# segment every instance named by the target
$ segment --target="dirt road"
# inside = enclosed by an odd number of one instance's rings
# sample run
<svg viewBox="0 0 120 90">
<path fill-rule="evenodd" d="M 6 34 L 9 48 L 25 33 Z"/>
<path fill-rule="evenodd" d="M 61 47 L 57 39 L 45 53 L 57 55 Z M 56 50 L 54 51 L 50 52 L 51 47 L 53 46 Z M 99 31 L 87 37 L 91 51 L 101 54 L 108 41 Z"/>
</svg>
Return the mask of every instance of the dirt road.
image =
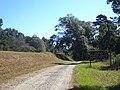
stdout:
<svg viewBox="0 0 120 90">
<path fill-rule="evenodd" d="M 71 79 L 73 72 L 73 68 L 80 62 L 75 62 L 65 65 L 60 65 L 49 68 L 48 68 L 45 70 L 39 73 L 36 73 L 38 74 L 34 76 L 29 78 L 29 79 L 14 87 L 12 90 L 65 90 L 69 89 L 69 83 L 71 80 Z M 10 87 L 9 90 L 11 90 Z"/>
</svg>

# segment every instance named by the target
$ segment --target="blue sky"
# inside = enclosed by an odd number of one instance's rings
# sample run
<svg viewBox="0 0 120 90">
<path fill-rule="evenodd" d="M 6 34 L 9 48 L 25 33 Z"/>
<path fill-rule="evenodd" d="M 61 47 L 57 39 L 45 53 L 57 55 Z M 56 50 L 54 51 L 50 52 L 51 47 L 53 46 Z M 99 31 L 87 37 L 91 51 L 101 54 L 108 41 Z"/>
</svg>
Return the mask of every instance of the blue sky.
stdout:
<svg viewBox="0 0 120 90">
<path fill-rule="evenodd" d="M 106 0 L 0 0 L 0 18 L 2 18 L 4 23 L 2 29 L 9 28 L 9 27 L 14 28 L 20 32 L 24 33 L 27 36 L 31 36 L 35 34 L 39 37 L 41 38 L 44 37 L 48 38 L 53 34 L 55 33 L 54 28 L 58 23 L 58 21 L 59 17 L 63 17 L 67 15 L 68 14 L 73 14 L 73 15 L 81 20 L 88 21 L 94 21 L 97 15 L 102 14 L 103 14 L 109 17 L 111 16 L 115 16 L 115 15 L 112 10 L 110 5 L 107 5 Z"/>
</svg>

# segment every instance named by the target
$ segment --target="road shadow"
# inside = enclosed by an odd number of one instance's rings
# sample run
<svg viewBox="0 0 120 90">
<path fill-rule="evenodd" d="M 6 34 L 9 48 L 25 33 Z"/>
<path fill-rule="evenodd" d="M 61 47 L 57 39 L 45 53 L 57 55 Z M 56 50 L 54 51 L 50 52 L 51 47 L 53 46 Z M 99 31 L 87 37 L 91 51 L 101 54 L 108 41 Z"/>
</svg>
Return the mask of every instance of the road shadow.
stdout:
<svg viewBox="0 0 120 90">
<path fill-rule="evenodd" d="M 103 66 L 103 68 L 102 66 L 100 70 L 120 70 L 120 65 L 119 67 L 107 66 Z"/>
<path fill-rule="evenodd" d="M 84 86 L 74 87 L 70 89 L 67 90 L 104 90 L 104 88 L 100 86 L 90 86 L 86 85 Z"/>
<path fill-rule="evenodd" d="M 120 84 L 117 85 L 108 87 L 106 88 L 109 90 L 120 90 Z"/>
<path fill-rule="evenodd" d="M 67 64 L 63 63 L 54 63 L 52 64 L 63 65 L 77 65 L 81 63 L 82 62 L 72 62 Z"/>
<path fill-rule="evenodd" d="M 88 85 L 84 86 L 74 87 L 70 89 L 67 90 L 120 90 L 120 84 L 118 84 L 118 85 L 106 87 L 98 86 L 86 86 Z"/>
</svg>

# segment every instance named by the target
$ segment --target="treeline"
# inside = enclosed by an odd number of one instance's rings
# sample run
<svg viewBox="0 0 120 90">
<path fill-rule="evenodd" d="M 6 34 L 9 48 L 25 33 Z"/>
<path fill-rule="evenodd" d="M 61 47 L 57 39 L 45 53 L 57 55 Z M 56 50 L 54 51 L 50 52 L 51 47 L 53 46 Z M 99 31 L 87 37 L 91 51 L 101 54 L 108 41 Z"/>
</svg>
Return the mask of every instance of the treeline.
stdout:
<svg viewBox="0 0 120 90">
<path fill-rule="evenodd" d="M 19 32 L 15 29 L 7 28 L 3 30 L 2 28 L 3 22 L 2 18 L 1 20 L 0 18 L 0 50 L 3 51 L 17 51 L 32 52 L 44 52 L 46 51 L 46 47 L 45 46 L 44 41 L 35 35 L 34 35 L 31 37 L 28 36 L 24 36 L 24 34 Z"/>
<path fill-rule="evenodd" d="M 116 17 L 109 17 L 109 18 L 106 16 L 101 14 L 97 16 L 96 17 L 96 21 L 91 22 L 87 22 L 79 20 L 79 19 L 71 14 L 69 14 L 64 17 L 60 17 L 58 21 L 59 21 L 59 24 L 55 26 L 55 31 L 59 32 L 58 33 L 54 35 L 53 34 L 50 38 L 51 43 L 54 47 L 54 52 L 57 53 L 61 53 L 70 56 L 75 60 L 82 60 L 87 59 L 89 55 L 88 51 L 91 50 L 108 50 L 112 52 L 114 56 L 115 57 L 119 54 L 120 54 L 120 15 L 119 17 L 120 11 L 120 7 L 119 9 L 120 4 L 119 0 L 107 0 L 108 5 L 110 3 L 111 3 L 114 14 L 115 13 L 119 15 Z"/>
<path fill-rule="evenodd" d="M 87 59 L 88 55 L 88 51 L 91 50 L 108 50 L 117 54 L 119 54 L 120 52 L 120 32 L 118 24 L 116 22 L 115 23 L 113 18 L 109 19 L 108 20 L 107 16 L 101 14 L 96 17 L 96 21 L 92 22 L 89 22 L 81 21 L 77 18 L 71 14 L 68 14 L 68 15 L 59 19 L 59 24 L 55 26 L 55 31 L 59 32 L 55 35 L 52 35 L 50 39 L 51 39 L 52 43 L 53 44 L 56 51 L 54 52 L 60 53 L 64 53 L 64 54 L 72 56 L 72 58 L 76 60 L 80 60 Z"/>
<path fill-rule="evenodd" d="M 107 4 L 112 3 L 112 8 L 114 12 L 114 13 L 118 14 L 118 17 L 112 17 L 108 18 L 107 16 L 101 14 L 96 17 L 96 21 L 90 22 L 92 21 L 88 22 L 82 21 L 77 18 L 71 14 L 69 14 L 64 17 L 60 17 L 58 21 L 59 21 L 59 24 L 55 26 L 55 31 L 59 33 L 56 34 L 51 36 L 49 40 L 43 37 L 42 39 L 41 39 L 35 35 L 33 37 L 25 36 L 21 33 L 14 29 L 9 28 L 3 29 L 5 30 L 2 29 L 3 21 L 4 20 L 0 19 L 0 50 L 20 51 L 33 52 L 43 52 L 47 51 L 52 52 L 56 54 L 61 54 L 62 56 L 66 55 L 71 57 L 75 60 L 80 60 L 87 59 L 89 50 L 108 50 L 114 53 L 114 55 L 120 54 L 120 19 L 119 15 L 120 13 L 120 9 L 118 8 L 120 4 L 119 1 L 109 0 L 107 0 Z"/>
</svg>

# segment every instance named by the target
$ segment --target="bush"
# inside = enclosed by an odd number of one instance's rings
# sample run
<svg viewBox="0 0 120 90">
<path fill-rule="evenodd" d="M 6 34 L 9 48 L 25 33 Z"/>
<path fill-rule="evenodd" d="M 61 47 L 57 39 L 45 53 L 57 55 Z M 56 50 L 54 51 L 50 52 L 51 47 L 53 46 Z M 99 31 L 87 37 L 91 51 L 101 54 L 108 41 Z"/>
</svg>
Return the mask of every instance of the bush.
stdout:
<svg viewBox="0 0 120 90">
<path fill-rule="evenodd" d="M 18 51 L 29 52 L 35 52 L 36 50 L 34 47 L 26 45 L 22 45 L 19 49 Z"/>
<path fill-rule="evenodd" d="M 46 52 L 46 48 L 43 40 L 37 37 L 32 37 L 32 38 L 29 44 L 30 44 L 30 46 L 34 47 L 36 50 L 36 52 Z"/>
</svg>

